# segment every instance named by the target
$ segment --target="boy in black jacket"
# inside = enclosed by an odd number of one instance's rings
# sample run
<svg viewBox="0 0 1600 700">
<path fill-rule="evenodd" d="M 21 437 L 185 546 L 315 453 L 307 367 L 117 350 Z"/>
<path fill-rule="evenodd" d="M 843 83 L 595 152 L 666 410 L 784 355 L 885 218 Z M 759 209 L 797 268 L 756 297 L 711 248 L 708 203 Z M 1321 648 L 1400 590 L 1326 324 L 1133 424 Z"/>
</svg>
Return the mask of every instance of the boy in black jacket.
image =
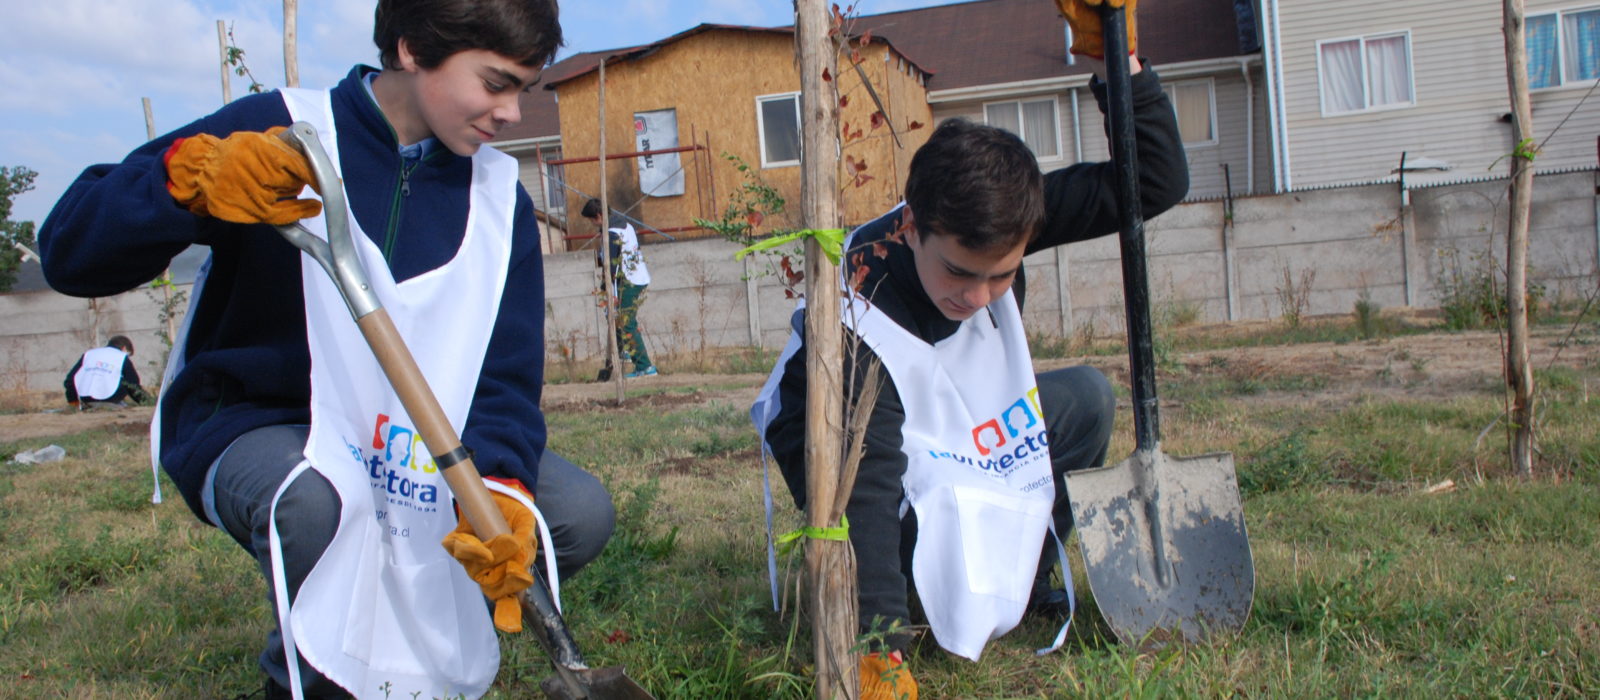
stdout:
<svg viewBox="0 0 1600 700">
<path fill-rule="evenodd" d="M 985 371 L 1031 373 L 1019 311 L 1024 296 L 1023 256 L 1116 231 L 1115 176 L 1110 163 L 1082 163 L 1041 176 L 1028 148 L 1011 133 L 957 119 L 942 123 L 912 160 L 904 204 L 852 233 L 847 249 L 885 253 L 846 257 L 846 279 L 859 279 L 856 319 L 844 318 L 857 343 L 846 362 L 862 368 L 874 356 L 888 369 L 870 417 L 861 464 L 846 512 L 858 564 L 860 617 L 866 633 L 909 622 L 908 573 L 916 570 L 915 587 L 941 646 L 975 660 L 984 642 L 1012 627 L 1031 593 L 1042 596 L 1033 580 L 1042 547 L 1048 565 L 1056 548 L 1044 534 L 1051 513 L 1062 538 L 1072 524 L 1061 474 L 1103 462 L 1113 422 L 1114 398 L 1108 380 L 1092 367 L 1072 367 L 1037 375 L 1035 391 L 1025 378 L 1012 394 Z M 1143 214 L 1149 219 L 1181 201 L 1188 188 L 1187 164 L 1172 108 L 1155 74 L 1134 62 L 1133 87 Z M 752 413 L 800 508 L 805 506 L 805 363 L 803 324 L 796 313 L 795 336 Z M 956 541 L 996 513 L 1016 516 L 1017 532 L 1031 532 L 1008 571 L 988 572 L 981 550 L 1013 537 L 999 534 L 977 543 L 923 543 L 932 528 Z M 890 697 L 916 687 L 900 656 L 910 639 L 890 634 L 885 649 L 862 657 L 862 697 Z M 968 631 L 969 601 L 952 602 L 950 611 L 930 597 L 959 599 L 967 589 L 988 591 L 975 606 L 994 620 Z M 969 349 L 991 346 L 1003 361 L 975 369 Z M 1009 481 L 998 497 L 963 498 L 960 494 Z M 946 485 L 946 476 L 981 472 L 976 482 Z M 1097 80 L 1091 85 L 1104 110 L 1105 86 Z M 859 394 L 862 372 L 846 366 L 845 377 L 855 377 Z M 1045 481 L 1053 484 L 1053 498 L 1041 495 Z M 973 503 L 1018 503 L 998 509 Z"/>
</svg>

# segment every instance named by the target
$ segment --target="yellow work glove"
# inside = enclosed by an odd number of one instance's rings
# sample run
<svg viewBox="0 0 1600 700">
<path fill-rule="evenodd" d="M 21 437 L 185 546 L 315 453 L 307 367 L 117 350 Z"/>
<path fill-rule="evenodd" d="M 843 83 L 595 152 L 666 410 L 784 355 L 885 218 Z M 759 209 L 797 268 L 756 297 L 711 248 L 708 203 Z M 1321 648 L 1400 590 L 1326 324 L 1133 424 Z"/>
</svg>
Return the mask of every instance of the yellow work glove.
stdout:
<svg viewBox="0 0 1600 700">
<path fill-rule="evenodd" d="M 164 153 L 169 192 L 177 203 L 195 214 L 240 223 L 290 224 L 302 219 L 316 216 L 322 209 L 319 201 L 296 198 L 307 184 L 315 187 L 315 178 L 306 157 L 277 136 L 286 127 L 274 127 L 264 132 L 236 132 L 224 138 L 203 134 L 179 139 Z"/>
<path fill-rule="evenodd" d="M 1072 29 L 1073 42 L 1070 48 L 1071 53 L 1098 59 L 1104 59 L 1104 41 L 1099 6 L 1124 7 L 1128 34 L 1129 52 L 1136 52 L 1136 35 L 1135 9 L 1137 0 L 1056 0 L 1058 8 Z"/>
<path fill-rule="evenodd" d="M 465 517 L 460 519 L 456 528 L 442 540 L 443 547 L 463 565 L 470 577 L 479 584 L 486 598 L 494 601 L 493 619 L 496 628 L 507 633 L 521 632 L 522 620 L 518 595 L 535 581 L 529 570 L 536 552 L 535 519 L 533 513 L 519 501 L 502 493 L 490 491 L 492 498 L 511 529 L 511 533 L 494 537 L 487 542 L 481 541 Z M 510 480 L 494 479 L 502 483 L 509 483 L 526 493 L 519 483 Z"/>
<path fill-rule="evenodd" d="M 899 651 L 886 653 L 878 652 L 862 656 L 859 663 L 860 700 L 918 700 L 918 687 Z"/>
</svg>

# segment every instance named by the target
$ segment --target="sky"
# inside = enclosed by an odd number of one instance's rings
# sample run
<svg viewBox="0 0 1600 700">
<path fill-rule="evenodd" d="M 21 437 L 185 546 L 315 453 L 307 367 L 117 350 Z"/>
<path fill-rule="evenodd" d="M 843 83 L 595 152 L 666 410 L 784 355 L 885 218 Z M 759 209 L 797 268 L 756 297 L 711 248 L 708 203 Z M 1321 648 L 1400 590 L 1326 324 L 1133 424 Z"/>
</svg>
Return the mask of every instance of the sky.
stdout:
<svg viewBox="0 0 1600 700">
<path fill-rule="evenodd" d="M 225 21 L 255 80 L 270 89 L 284 85 L 281 0 L 8 0 L 0 3 L 0 26 L 7 27 L 5 47 L 0 52 L 0 83 L 4 119 L 0 121 L 0 166 L 24 166 L 38 172 L 34 189 L 15 199 L 12 220 L 42 222 L 61 193 L 89 165 L 118 161 L 148 139 L 141 98 L 150 97 L 155 133 L 166 133 L 223 105 L 217 21 Z M 647 43 L 703 23 L 779 26 L 793 23 L 793 3 L 780 0 L 566 0 L 560 9 L 566 45 L 557 56 Z M 300 86 L 331 87 L 356 63 L 377 64 L 377 50 L 371 40 L 374 0 L 301 0 L 297 19 Z M 954 0 L 858 0 L 857 13 L 870 14 L 946 4 Z M 249 79 L 230 75 L 232 97 L 247 95 Z"/>
</svg>

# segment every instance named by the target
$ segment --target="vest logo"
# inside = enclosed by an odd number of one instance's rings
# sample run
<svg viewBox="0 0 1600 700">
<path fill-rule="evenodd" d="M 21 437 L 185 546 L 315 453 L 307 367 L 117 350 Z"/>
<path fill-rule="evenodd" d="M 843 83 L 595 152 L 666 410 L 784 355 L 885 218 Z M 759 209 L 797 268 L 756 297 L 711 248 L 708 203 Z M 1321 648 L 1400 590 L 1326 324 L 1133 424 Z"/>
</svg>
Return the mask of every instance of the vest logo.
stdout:
<svg viewBox="0 0 1600 700">
<path fill-rule="evenodd" d="M 1039 452 L 1048 457 L 1048 432 L 1043 426 L 1043 415 L 1038 402 L 1038 391 L 1036 386 L 995 417 L 978 425 L 971 430 L 972 443 L 980 457 L 975 458 L 962 454 L 929 450 L 929 455 L 935 459 L 947 459 L 972 466 L 984 472 L 1003 477 L 1009 474 Z"/>
<path fill-rule="evenodd" d="M 421 512 L 433 512 L 438 510 L 439 490 L 436 464 L 425 448 L 420 436 L 412 428 L 393 423 L 387 414 L 377 414 L 369 450 L 346 442 L 347 448 L 356 462 L 366 471 L 374 491 L 387 494 L 386 499 L 391 505 L 408 508 Z"/>
<path fill-rule="evenodd" d="M 973 428 L 971 432 L 973 442 L 980 456 L 989 456 L 992 450 L 1007 445 L 1008 437 L 1016 438 L 1022 431 L 1033 427 L 1042 421 L 1042 413 L 1038 401 L 1038 389 L 1035 387 L 1009 407 L 1003 411 L 999 417 L 991 419 Z M 1026 421 L 1020 428 L 1016 426 L 1019 418 Z M 1005 432 L 1001 432 L 1002 421 L 1005 427 Z"/>
</svg>

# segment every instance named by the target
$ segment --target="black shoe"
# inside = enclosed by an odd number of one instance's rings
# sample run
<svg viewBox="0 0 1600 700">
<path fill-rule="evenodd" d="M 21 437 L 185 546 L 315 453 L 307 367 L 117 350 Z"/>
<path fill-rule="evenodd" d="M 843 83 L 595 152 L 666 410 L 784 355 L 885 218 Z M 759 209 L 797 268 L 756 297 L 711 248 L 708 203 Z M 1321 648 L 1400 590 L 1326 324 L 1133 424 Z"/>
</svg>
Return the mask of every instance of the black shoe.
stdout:
<svg viewBox="0 0 1600 700">
<path fill-rule="evenodd" d="M 1054 589 L 1041 591 L 1035 590 L 1028 603 L 1025 614 L 1056 620 L 1066 620 L 1072 613 L 1072 607 L 1070 597 L 1065 589 Z"/>
</svg>

